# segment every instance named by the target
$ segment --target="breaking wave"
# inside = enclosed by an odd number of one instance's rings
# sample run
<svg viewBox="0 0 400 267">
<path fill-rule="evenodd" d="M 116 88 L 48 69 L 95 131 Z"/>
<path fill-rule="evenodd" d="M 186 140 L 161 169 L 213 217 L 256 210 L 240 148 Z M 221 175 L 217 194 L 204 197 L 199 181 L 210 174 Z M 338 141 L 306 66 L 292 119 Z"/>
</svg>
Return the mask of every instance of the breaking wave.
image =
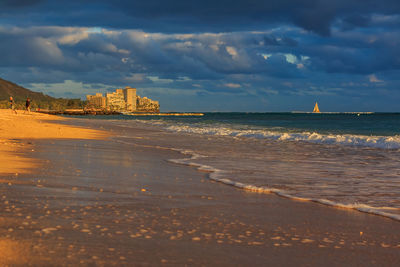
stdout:
<svg viewBox="0 0 400 267">
<path fill-rule="evenodd" d="M 253 192 L 267 194 L 275 194 L 278 196 L 294 200 L 301 201 L 313 202 L 337 208 L 350 209 L 366 213 L 382 216 L 398 221 L 400 221 L 400 214 L 389 212 L 392 211 L 399 211 L 399 208 L 389 207 L 375 207 L 360 203 L 346 204 L 326 199 L 316 198 L 299 197 L 284 190 L 280 189 L 263 186 L 258 186 L 250 184 L 234 181 L 228 178 L 225 178 L 226 172 L 208 165 L 193 162 L 193 160 L 206 157 L 191 151 L 187 150 L 172 149 L 178 151 L 185 155 L 189 155 L 189 158 L 177 159 L 170 159 L 169 161 L 173 163 L 195 167 L 200 171 L 210 172 L 208 176 L 211 180 L 241 189 Z"/>
<path fill-rule="evenodd" d="M 324 144 L 334 144 L 355 146 L 379 148 L 384 149 L 400 149 L 400 135 L 390 136 L 370 136 L 362 135 L 340 134 L 322 134 L 314 132 L 283 132 L 260 129 L 255 130 L 239 129 L 234 129 L 226 127 L 201 127 L 185 125 L 172 125 L 167 126 L 167 130 L 175 132 L 181 132 L 210 135 L 240 137 L 255 138 L 264 139 L 262 138 L 284 141 L 301 141 Z"/>
</svg>

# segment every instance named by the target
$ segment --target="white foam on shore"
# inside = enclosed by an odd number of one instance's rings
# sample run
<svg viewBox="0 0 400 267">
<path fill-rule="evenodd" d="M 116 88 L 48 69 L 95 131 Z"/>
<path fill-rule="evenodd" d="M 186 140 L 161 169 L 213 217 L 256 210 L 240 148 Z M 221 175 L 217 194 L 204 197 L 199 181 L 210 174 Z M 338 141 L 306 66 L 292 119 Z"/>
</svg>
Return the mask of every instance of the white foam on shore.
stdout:
<svg viewBox="0 0 400 267">
<path fill-rule="evenodd" d="M 167 130 L 175 132 L 181 132 L 210 135 L 223 136 L 243 137 L 263 139 L 270 139 L 282 141 L 301 141 L 324 144 L 334 144 L 376 148 L 387 149 L 400 149 L 400 135 L 390 136 L 368 136 L 362 135 L 340 134 L 322 134 L 314 132 L 304 132 L 298 133 L 273 131 L 267 130 L 249 130 L 233 129 L 226 127 L 197 127 L 185 125 L 175 125 L 167 127 Z"/>
<path fill-rule="evenodd" d="M 114 140 L 117 142 L 137 146 L 146 147 L 150 147 L 158 149 L 174 151 L 189 156 L 188 158 L 172 159 L 167 160 L 172 163 L 194 167 L 201 171 L 209 173 L 208 177 L 211 180 L 251 192 L 266 194 L 275 194 L 278 196 L 294 200 L 301 201 L 313 202 L 337 208 L 350 209 L 366 213 L 386 217 L 400 222 L 400 214 L 390 213 L 391 210 L 399 211 L 399 208 L 389 207 L 375 207 L 361 203 L 345 204 L 325 199 L 300 197 L 289 193 L 284 190 L 280 189 L 263 186 L 259 186 L 235 181 L 225 177 L 227 176 L 227 172 L 209 165 L 193 162 L 195 160 L 207 157 L 190 150 L 167 147 L 145 145 L 119 140 Z"/>
<path fill-rule="evenodd" d="M 236 129 L 222 124 L 219 126 L 211 126 L 207 125 L 202 127 L 198 125 L 184 124 L 177 122 L 172 124 L 168 122 L 160 120 L 142 121 L 144 120 L 134 120 L 139 123 L 162 127 L 171 132 L 184 133 L 191 133 L 204 135 L 225 136 L 240 137 L 262 139 L 270 139 L 280 141 L 298 141 L 323 144 L 352 146 L 378 148 L 383 149 L 400 149 L 400 135 L 386 136 L 346 134 L 325 134 L 314 132 L 305 131 L 301 132 L 289 132 L 277 131 L 269 129 Z M 276 128 L 285 129 L 281 127 L 274 127 Z"/>
<path fill-rule="evenodd" d="M 224 177 L 226 173 L 225 171 L 215 168 L 211 166 L 193 162 L 193 160 L 206 157 L 189 150 L 172 149 L 170 150 L 178 151 L 186 155 L 190 155 L 190 158 L 176 159 L 167 160 L 173 163 L 196 167 L 200 171 L 204 171 L 209 172 L 209 179 L 228 185 L 245 190 L 258 193 L 269 194 L 273 193 L 278 196 L 294 200 L 301 201 L 313 202 L 337 208 L 350 209 L 362 212 L 386 217 L 400 222 L 400 214 L 389 213 L 390 210 L 399 210 L 398 208 L 388 207 L 375 207 L 364 204 L 355 203 L 353 204 L 345 204 L 325 199 L 309 198 L 301 197 L 293 195 L 283 190 L 264 186 L 258 186 L 235 181 Z"/>
</svg>

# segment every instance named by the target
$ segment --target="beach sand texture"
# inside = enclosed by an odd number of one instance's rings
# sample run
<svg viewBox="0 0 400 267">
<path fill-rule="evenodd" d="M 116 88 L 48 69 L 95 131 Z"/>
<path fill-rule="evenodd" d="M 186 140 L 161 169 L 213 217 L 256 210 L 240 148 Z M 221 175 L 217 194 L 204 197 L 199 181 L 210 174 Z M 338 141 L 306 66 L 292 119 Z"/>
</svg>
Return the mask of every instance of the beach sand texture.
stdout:
<svg viewBox="0 0 400 267">
<path fill-rule="evenodd" d="M 34 149 L 31 140 L 36 139 L 97 139 L 106 137 L 106 133 L 99 131 L 95 131 L 91 129 L 80 128 L 59 124 L 55 124 L 54 122 L 65 120 L 61 117 L 52 116 L 45 114 L 32 112 L 28 114 L 21 110 L 19 110 L 17 115 L 8 110 L 0 109 L 0 174 L 5 174 L 26 173 L 40 163 L 32 159 L 26 158 L 22 152 Z"/>
<path fill-rule="evenodd" d="M 176 265 L 205 266 L 398 266 L 400 259 L 400 222 L 351 210 L 333 208 L 314 203 L 295 201 L 268 194 L 259 194 L 242 190 L 209 180 L 207 172 L 200 172 L 194 168 L 170 163 L 169 159 L 185 158 L 183 154 L 157 146 L 157 138 L 162 138 L 165 143 L 177 141 L 173 134 L 167 135 L 158 131 L 141 128 L 111 128 L 105 121 L 89 120 L 69 120 L 41 114 L 13 115 L 7 111 L 0 111 L 2 159 L 12 164 L 18 160 L 19 165 L 1 165 L 0 200 L 0 265 L 22 266 L 30 264 L 36 266 L 144 266 Z M 133 143 L 125 143 L 123 139 L 115 137 L 117 133 L 138 141 Z M 180 141 L 195 142 L 194 138 Z"/>
</svg>

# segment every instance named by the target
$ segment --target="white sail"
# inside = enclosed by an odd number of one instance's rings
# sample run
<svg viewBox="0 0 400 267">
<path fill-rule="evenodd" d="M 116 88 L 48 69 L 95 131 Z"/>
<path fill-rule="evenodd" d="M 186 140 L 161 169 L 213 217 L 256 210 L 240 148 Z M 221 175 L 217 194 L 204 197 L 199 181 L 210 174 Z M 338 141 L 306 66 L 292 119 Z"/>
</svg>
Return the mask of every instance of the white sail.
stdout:
<svg viewBox="0 0 400 267">
<path fill-rule="evenodd" d="M 313 111 L 313 113 L 320 113 L 320 111 L 317 103 L 316 101 Z"/>
</svg>

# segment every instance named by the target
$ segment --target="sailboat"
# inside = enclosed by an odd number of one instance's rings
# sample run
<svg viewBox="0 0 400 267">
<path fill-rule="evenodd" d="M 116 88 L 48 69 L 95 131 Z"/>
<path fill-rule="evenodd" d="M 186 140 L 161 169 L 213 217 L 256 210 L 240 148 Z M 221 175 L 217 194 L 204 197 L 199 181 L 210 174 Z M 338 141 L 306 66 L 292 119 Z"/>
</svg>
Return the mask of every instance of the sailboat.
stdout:
<svg viewBox="0 0 400 267">
<path fill-rule="evenodd" d="M 316 101 L 313 111 L 313 113 L 320 113 L 319 106 L 318 108 L 318 104 Z"/>
</svg>

